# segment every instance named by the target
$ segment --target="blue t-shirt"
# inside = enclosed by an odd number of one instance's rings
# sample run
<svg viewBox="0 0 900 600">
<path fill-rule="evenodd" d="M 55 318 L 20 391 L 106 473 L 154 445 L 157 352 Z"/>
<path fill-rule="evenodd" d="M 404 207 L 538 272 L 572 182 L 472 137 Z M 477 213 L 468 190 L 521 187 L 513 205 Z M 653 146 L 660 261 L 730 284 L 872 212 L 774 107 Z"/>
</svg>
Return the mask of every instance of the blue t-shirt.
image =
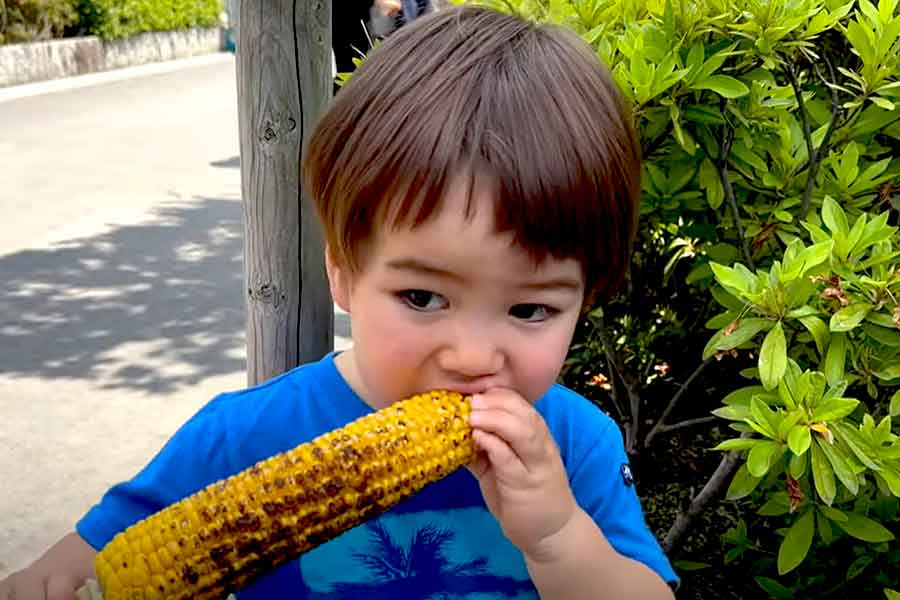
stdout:
<svg viewBox="0 0 900 600">
<path fill-rule="evenodd" d="M 521 553 L 506 538 L 485 505 L 475 478 L 462 468 L 376 518 L 320 546 L 255 581 L 236 594 L 240 600 L 331 598 L 467 598 L 538 598 Z M 217 396 L 177 431 L 152 461 L 130 481 L 113 486 L 77 524 L 76 531 L 97 550 L 128 526 L 218 480 L 224 479 L 270 456 L 292 448 L 372 411 L 341 377 L 330 354 L 317 362 L 304 365 L 258 386 Z M 647 565 L 673 586 L 678 578 L 644 520 L 619 429 L 612 420 L 583 397 L 556 384 L 535 404 L 558 444 L 574 495 L 582 508 L 592 516 L 609 542 L 620 553 Z"/>
</svg>

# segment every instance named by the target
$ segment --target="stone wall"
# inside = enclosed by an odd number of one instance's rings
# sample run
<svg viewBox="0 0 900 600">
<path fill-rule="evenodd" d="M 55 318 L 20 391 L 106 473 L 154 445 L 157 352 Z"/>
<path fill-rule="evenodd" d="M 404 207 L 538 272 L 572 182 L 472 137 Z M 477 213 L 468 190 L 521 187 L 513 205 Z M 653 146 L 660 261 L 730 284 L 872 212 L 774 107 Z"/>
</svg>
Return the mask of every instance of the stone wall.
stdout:
<svg viewBox="0 0 900 600">
<path fill-rule="evenodd" d="M 124 67 L 170 60 L 215 52 L 223 49 L 222 34 L 220 28 L 196 29 L 189 30 L 145 33 L 119 40 L 104 42 L 95 36 L 0 46 L 0 87 L 54 79 Z"/>
</svg>

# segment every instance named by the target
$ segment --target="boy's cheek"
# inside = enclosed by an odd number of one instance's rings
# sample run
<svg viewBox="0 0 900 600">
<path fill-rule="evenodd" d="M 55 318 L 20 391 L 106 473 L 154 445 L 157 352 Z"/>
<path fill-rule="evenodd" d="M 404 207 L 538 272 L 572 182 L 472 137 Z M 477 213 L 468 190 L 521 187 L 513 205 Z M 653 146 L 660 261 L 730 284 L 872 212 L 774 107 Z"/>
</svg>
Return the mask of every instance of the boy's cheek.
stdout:
<svg viewBox="0 0 900 600">
<path fill-rule="evenodd" d="M 384 326 L 376 330 L 358 331 L 357 344 L 357 360 L 369 386 L 377 388 L 379 393 L 387 398 L 392 398 L 409 393 L 410 389 L 418 392 L 415 380 L 421 370 L 420 342 L 417 343 L 416 336 L 410 336 L 408 332 L 402 329 Z"/>
</svg>

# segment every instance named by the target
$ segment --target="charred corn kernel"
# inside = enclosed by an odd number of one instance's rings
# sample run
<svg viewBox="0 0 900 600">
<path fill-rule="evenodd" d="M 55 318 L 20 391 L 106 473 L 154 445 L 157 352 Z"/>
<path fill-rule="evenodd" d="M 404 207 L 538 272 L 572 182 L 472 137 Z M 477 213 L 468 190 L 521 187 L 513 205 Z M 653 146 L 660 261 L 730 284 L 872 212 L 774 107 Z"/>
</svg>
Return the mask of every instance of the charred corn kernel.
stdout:
<svg viewBox="0 0 900 600">
<path fill-rule="evenodd" d="M 208 486 L 193 495 L 154 514 L 117 535 L 95 558 L 95 568 L 105 600 L 220 599 L 244 586 L 248 581 L 366 521 L 469 462 L 475 454 L 468 422 L 469 399 L 457 393 L 437 391 L 408 398 L 259 463 L 227 479 Z"/>
</svg>

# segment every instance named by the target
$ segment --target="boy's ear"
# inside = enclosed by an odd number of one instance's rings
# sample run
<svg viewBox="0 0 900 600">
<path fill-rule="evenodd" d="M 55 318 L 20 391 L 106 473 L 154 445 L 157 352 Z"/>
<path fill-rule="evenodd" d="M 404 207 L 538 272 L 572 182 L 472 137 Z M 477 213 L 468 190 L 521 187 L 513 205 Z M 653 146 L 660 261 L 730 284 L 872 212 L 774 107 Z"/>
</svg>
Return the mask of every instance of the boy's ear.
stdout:
<svg viewBox="0 0 900 600">
<path fill-rule="evenodd" d="M 330 247 L 326 245 L 325 252 L 325 260 L 327 276 L 329 281 L 330 291 L 333 301 L 345 312 L 350 313 L 350 276 L 349 269 L 337 262 Z"/>
</svg>

